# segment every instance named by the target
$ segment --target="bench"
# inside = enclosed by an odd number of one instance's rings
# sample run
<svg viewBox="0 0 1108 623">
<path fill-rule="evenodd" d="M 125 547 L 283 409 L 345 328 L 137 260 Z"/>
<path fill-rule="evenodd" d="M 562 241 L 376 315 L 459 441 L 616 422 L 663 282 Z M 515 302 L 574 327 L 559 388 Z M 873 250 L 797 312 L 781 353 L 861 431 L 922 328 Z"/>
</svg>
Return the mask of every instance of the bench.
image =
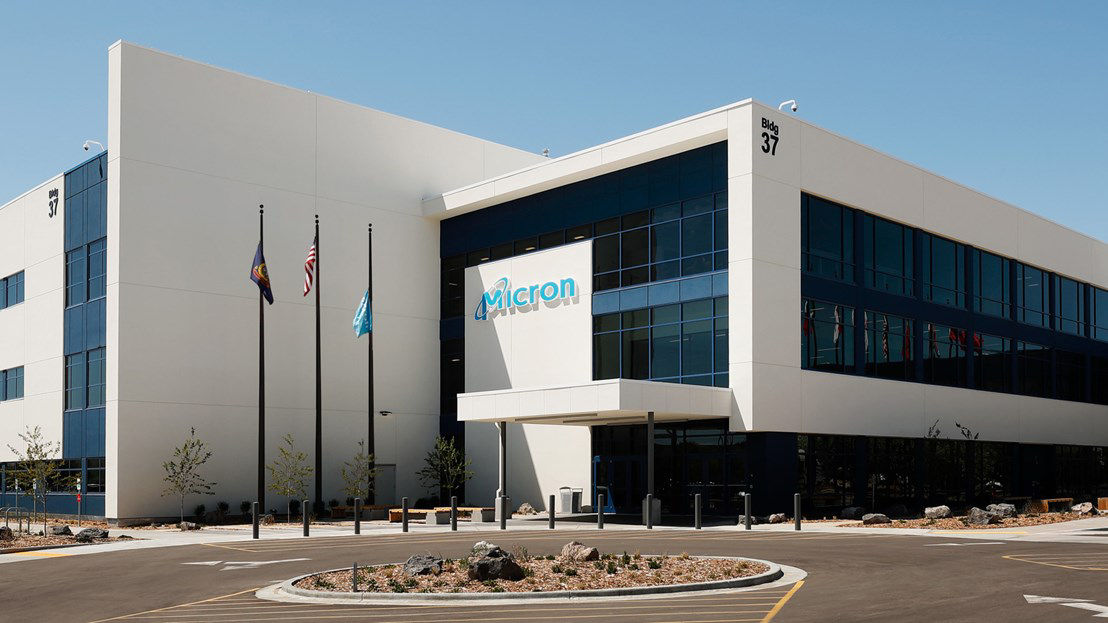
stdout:
<svg viewBox="0 0 1108 623">
<path fill-rule="evenodd" d="M 1045 513 L 1053 510 L 1068 511 L 1073 505 L 1073 497 L 1065 497 L 1063 498 L 1049 498 L 1037 500 L 1033 500 L 1028 504 L 1030 512 Z M 1058 508 L 1060 505 L 1062 508 Z"/>
<path fill-rule="evenodd" d="M 468 517 L 472 523 L 487 523 L 495 521 L 495 509 L 492 507 L 458 507 L 458 512 L 459 518 Z M 436 507 L 435 511 L 445 511 L 449 513 L 451 507 Z"/>
<path fill-rule="evenodd" d="M 1098 510 L 1104 511 L 1108 511 L 1108 497 L 1100 497 L 1097 501 L 1097 506 Z"/>
<path fill-rule="evenodd" d="M 384 519 L 387 511 L 392 507 L 388 505 L 362 505 L 363 518 L 374 520 Z M 352 517 L 354 513 L 354 506 L 348 505 L 331 506 L 331 519 L 344 519 L 348 517 Z"/>
</svg>

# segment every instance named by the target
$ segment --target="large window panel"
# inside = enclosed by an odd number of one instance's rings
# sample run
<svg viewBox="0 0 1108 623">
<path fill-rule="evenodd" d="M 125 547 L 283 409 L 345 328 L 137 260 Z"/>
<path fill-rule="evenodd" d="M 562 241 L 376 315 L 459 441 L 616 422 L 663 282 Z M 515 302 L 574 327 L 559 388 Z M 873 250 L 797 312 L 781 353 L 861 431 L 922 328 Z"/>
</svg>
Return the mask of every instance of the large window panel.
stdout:
<svg viewBox="0 0 1108 623">
<path fill-rule="evenodd" d="M 1049 288 L 1047 280 L 1047 273 L 1039 269 L 1022 264 L 1016 264 L 1016 273 L 1017 277 L 1016 286 L 1018 320 L 1027 324 L 1045 327 L 1050 327 L 1049 306 Z"/>
<path fill-rule="evenodd" d="M 1012 262 L 1006 258 L 982 250 L 974 250 L 974 311 L 1002 318 L 1011 318 L 1011 292 L 1010 275 Z"/>
<path fill-rule="evenodd" d="M 967 334 L 966 330 L 928 322 L 924 327 L 924 373 L 926 382 L 934 384 L 961 387 L 967 384 L 966 358 Z"/>
<path fill-rule="evenodd" d="M 960 308 L 965 306 L 965 271 L 964 267 L 965 249 L 964 245 L 929 234 L 922 234 L 921 256 L 923 273 L 922 277 L 923 285 L 922 292 L 925 299 L 939 304 Z"/>
<path fill-rule="evenodd" d="M 682 323 L 682 363 L 681 372 L 682 376 L 706 374 L 712 372 L 713 362 L 712 355 L 713 333 L 713 325 L 711 320 L 698 320 Z"/>
<path fill-rule="evenodd" d="M 802 195 L 802 259 L 804 270 L 808 273 L 828 278 L 850 282 L 854 282 L 854 210 L 813 196 Z"/>
<path fill-rule="evenodd" d="M 1019 341 L 1017 350 L 1018 358 L 1019 377 L 1018 393 L 1029 396 L 1048 397 L 1052 396 L 1051 371 L 1051 351 L 1047 346 L 1031 342 Z"/>
<path fill-rule="evenodd" d="M 974 375 L 976 388 L 989 391 L 1006 392 L 1011 391 L 1011 381 L 1013 360 L 1011 353 L 1011 339 L 1003 337 L 977 333 L 974 337 Z"/>
<path fill-rule="evenodd" d="M 848 306 L 805 298 L 802 302 L 801 317 L 802 345 L 802 367 L 806 369 L 839 372 L 853 372 L 855 367 L 853 346 L 854 324 L 854 309 Z"/>
<path fill-rule="evenodd" d="M 1085 356 L 1079 353 L 1057 350 L 1055 354 L 1055 368 L 1056 372 L 1055 379 L 1056 388 L 1055 397 L 1058 399 L 1076 401 L 1084 401 L 1086 385 L 1085 380 Z"/>
<path fill-rule="evenodd" d="M 903 295 L 912 295 L 914 288 L 913 265 L 913 234 L 911 228 L 879 218 L 863 214 L 863 243 L 866 286 L 878 290 Z"/>
<path fill-rule="evenodd" d="M 663 262 L 680 258 L 680 225 L 678 221 L 672 221 L 667 223 L 656 225 L 651 228 L 651 262 Z"/>
<path fill-rule="evenodd" d="M 680 376 L 680 363 L 681 329 L 679 324 L 656 326 L 651 329 L 651 377 L 658 379 Z"/>
<path fill-rule="evenodd" d="M 1085 285 L 1075 280 L 1060 276 L 1055 276 L 1055 308 L 1054 312 L 1057 320 L 1057 329 L 1063 332 L 1083 336 L 1085 332 L 1085 323 L 1084 298 Z"/>
<path fill-rule="evenodd" d="M 1095 356 L 1091 358 L 1091 370 L 1094 381 L 1091 387 L 1091 399 L 1093 403 L 1108 405 L 1108 382 L 1104 382 L 1104 379 L 1108 379 L 1108 357 L 1097 357 Z"/>
<path fill-rule="evenodd" d="M 1092 337 L 1104 341 L 1108 341 L 1108 290 L 1097 288 L 1093 288 L 1093 328 Z"/>
<path fill-rule="evenodd" d="M 87 397 L 88 403 L 88 407 L 97 407 L 104 406 L 105 402 L 105 387 L 106 383 L 105 366 L 105 348 L 98 348 L 88 352 L 88 392 Z"/>
<path fill-rule="evenodd" d="M 594 378 L 597 380 L 619 378 L 620 374 L 620 336 L 618 332 L 595 335 L 593 348 L 594 362 Z"/>
<path fill-rule="evenodd" d="M 625 268 L 643 265 L 648 263 L 650 246 L 648 242 L 649 232 L 648 228 L 643 227 L 638 229 L 622 232 L 621 266 Z"/>
<path fill-rule="evenodd" d="M 711 252 L 713 244 L 712 231 L 712 214 L 703 214 L 697 216 L 684 218 L 681 222 L 682 228 L 682 255 L 687 257 Z"/>
<path fill-rule="evenodd" d="M 65 401 L 65 410 L 83 409 L 87 406 L 86 397 L 86 389 L 87 385 L 85 352 L 66 356 L 65 384 L 66 388 Z"/>
<path fill-rule="evenodd" d="M 909 380 L 915 378 L 912 348 L 912 320 L 887 313 L 866 310 L 864 319 L 866 334 L 865 344 L 866 354 L 866 374 L 882 378 L 901 380 Z"/>
</svg>

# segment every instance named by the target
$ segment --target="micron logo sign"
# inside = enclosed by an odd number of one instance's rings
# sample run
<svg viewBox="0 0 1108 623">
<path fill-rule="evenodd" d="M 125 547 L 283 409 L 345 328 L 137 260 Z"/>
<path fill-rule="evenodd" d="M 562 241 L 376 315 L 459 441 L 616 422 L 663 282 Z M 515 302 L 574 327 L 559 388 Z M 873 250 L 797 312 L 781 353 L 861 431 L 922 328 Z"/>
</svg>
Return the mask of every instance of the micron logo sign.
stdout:
<svg viewBox="0 0 1108 623">
<path fill-rule="evenodd" d="M 572 277 L 513 289 L 507 277 L 501 277 L 484 293 L 475 310 L 474 320 L 486 320 L 491 312 L 494 316 L 500 313 L 506 313 L 513 308 L 523 308 L 532 307 L 540 302 L 549 303 L 577 297 L 576 282 Z"/>
</svg>

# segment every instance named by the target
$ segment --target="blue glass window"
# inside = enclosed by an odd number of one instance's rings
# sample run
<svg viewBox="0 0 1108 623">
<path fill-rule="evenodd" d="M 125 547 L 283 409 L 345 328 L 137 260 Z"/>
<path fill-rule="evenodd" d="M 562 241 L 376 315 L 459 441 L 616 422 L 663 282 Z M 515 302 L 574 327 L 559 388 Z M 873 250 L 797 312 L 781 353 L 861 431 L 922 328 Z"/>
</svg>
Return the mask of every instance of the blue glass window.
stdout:
<svg viewBox="0 0 1108 623">
<path fill-rule="evenodd" d="M 105 402 L 105 386 L 106 382 L 105 367 L 105 348 L 97 348 L 88 352 L 88 386 L 87 397 L 88 407 L 97 407 L 104 406 Z"/>
<path fill-rule="evenodd" d="M 912 320 L 907 318 L 881 312 L 867 311 L 865 313 L 865 326 L 866 374 L 882 378 L 901 380 L 910 380 L 915 378 L 912 344 Z"/>
<path fill-rule="evenodd" d="M 0 288 L 4 291 L 0 298 L 0 309 L 18 304 L 23 302 L 25 294 L 24 277 L 24 272 L 20 271 L 4 279 L 0 280 Z"/>
<path fill-rule="evenodd" d="M 865 268 L 865 282 L 868 287 L 885 292 L 909 296 L 913 294 L 914 283 L 913 274 L 913 236 L 911 228 L 863 213 L 863 253 Z"/>
<path fill-rule="evenodd" d="M 1055 372 L 1056 385 L 1055 398 L 1064 400 L 1081 401 L 1086 400 L 1085 391 L 1085 355 L 1061 350 L 1055 350 Z"/>
<path fill-rule="evenodd" d="M 87 280 L 86 247 L 82 246 L 66 254 L 66 306 L 73 306 L 87 302 Z"/>
<path fill-rule="evenodd" d="M 922 291 L 924 299 L 943 305 L 960 308 L 965 306 L 965 245 L 925 233 L 921 235 Z"/>
<path fill-rule="evenodd" d="M 1057 321 L 1057 329 L 1063 332 L 1083 336 L 1085 332 L 1084 300 L 1085 288 L 1084 284 L 1062 276 L 1055 276 L 1055 307 L 1054 311 Z"/>
<path fill-rule="evenodd" d="M 1011 317 L 1011 289 L 1010 278 L 1012 262 L 1008 259 L 985 251 L 975 249 L 973 254 L 974 260 L 973 272 L 975 285 L 974 290 L 974 310 L 980 313 L 1007 319 Z"/>
<path fill-rule="evenodd" d="M 801 360 L 804 369 L 838 372 L 853 372 L 855 367 L 853 338 L 855 320 L 853 307 L 811 299 L 803 299 L 801 312 L 802 344 Z"/>
<path fill-rule="evenodd" d="M 854 282 L 854 210 L 822 199 L 804 194 L 802 198 L 802 263 L 805 271 L 812 274 L 833 279 L 850 282 Z"/>
<path fill-rule="evenodd" d="M 9 369 L 3 372 L 4 390 L 4 400 L 9 400 L 20 399 L 24 397 L 24 368 L 22 366 Z"/>
<path fill-rule="evenodd" d="M 1044 397 L 1051 397 L 1052 393 L 1051 380 L 1051 351 L 1047 346 L 1030 342 L 1020 341 L 1017 349 L 1019 375 L 1017 392 L 1024 395 Z"/>
<path fill-rule="evenodd" d="M 975 388 L 983 390 L 1001 392 L 1011 392 L 1011 383 L 1013 359 L 1011 353 L 1011 340 L 1005 337 L 983 334 L 975 334 L 974 341 L 974 366 Z"/>
<path fill-rule="evenodd" d="M 924 328 L 924 381 L 934 384 L 953 386 L 965 386 L 968 380 L 966 372 L 967 334 L 966 330 L 928 322 Z"/>
<path fill-rule="evenodd" d="M 1049 298 L 1048 284 L 1045 271 L 1023 264 L 1016 264 L 1016 287 L 1017 319 L 1022 322 L 1036 326 L 1049 327 L 1050 322 L 1048 302 Z"/>
<path fill-rule="evenodd" d="M 86 356 L 84 352 L 66 356 L 66 362 L 65 381 L 66 385 L 65 404 L 65 410 L 83 409 L 87 406 L 86 397 L 87 378 L 86 373 Z"/>
<path fill-rule="evenodd" d="M 1093 334 L 1092 336 L 1099 340 L 1108 341 L 1108 290 L 1104 290 L 1099 288 L 1093 288 L 1092 302 L 1093 306 L 1092 318 L 1094 326 Z"/>
</svg>

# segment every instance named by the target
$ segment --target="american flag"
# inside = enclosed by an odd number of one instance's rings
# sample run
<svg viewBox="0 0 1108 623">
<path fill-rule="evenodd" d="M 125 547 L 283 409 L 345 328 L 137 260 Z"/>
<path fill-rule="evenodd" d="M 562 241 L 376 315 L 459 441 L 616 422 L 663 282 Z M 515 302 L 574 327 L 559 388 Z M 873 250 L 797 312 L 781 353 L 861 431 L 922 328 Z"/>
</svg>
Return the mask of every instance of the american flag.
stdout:
<svg viewBox="0 0 1108 623">
<path fill-rule="evenodd" d="M 313 286 L 314 271 L 316 260 L 316 246 L 315 241 L 309 248 L 304 266 L 305 270 L 304 290 L 302 295 L 307 296 Z"/>
</svg>

